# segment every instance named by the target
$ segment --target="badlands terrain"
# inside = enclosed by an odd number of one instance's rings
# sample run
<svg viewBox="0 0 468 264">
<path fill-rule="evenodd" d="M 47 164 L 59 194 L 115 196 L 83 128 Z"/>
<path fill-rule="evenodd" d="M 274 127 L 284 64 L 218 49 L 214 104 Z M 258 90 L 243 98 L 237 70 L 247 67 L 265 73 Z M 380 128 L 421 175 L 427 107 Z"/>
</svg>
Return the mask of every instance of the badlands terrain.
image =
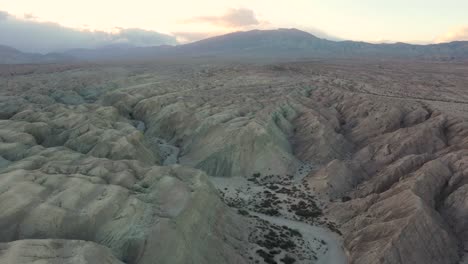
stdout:
<svg viewBox="0 0 468 264">
<path fill-rule="evenodd" d="M 56 263 L 207 264 L 278 263 L 363 264 L 462 263 L 468 244 L 468 63 L 359 60 L 318 60 L 305 62 L 257 64 L 217 62 L 199 59 L 148 63 L 107 64 L 33 65 L 0 65 L 0 263 Z"/>
</svg>

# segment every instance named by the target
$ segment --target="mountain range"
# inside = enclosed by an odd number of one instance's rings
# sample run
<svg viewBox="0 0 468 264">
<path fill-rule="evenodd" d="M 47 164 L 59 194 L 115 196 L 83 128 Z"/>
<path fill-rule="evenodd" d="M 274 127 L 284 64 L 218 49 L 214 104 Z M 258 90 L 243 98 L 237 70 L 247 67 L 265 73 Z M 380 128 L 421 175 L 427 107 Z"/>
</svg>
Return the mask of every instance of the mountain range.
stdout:
<svg viewBox="0 0 468 264">
<path fill-rule="evenodd" d="M 309 33 L 296 29 L 277 29 L 275 30 L 255 30 L 231 33 L 224 35 L 210 38 L 187 44 L 172 46 L 137 47 L 128 45 L 116 45 L 106 46 L 94 49 L 74 49 L 59 53 L 39 54 L 24 53 L 10 47 L 0 46 L 0 64 L 45 63 L 51 63 L 69 61 L 96 61 L 147 60 L 166 58 L 185 58 L 204 57 L 227 58 L 272 59 L 340 58 L 403 58 L 441 60 L 468 60 L 468 41 L 459 41 L 439 44 L 421 45 L 416 45 L 404 43 L 382 44 L 376 44 L 352 41 L 333 41 L 319 38 Z"/>
<path fill-rule="evenodd" d="M 44 54 L 32 53 L 28 53 L 22 52 L 14 48 L 8 46 L 0 45 L 0 64 L 24 64 L 47 63 L 53 63 L 68 62 L 75 61 L 75 58 L 63 53 L 52 53 Z"/>
</svg>

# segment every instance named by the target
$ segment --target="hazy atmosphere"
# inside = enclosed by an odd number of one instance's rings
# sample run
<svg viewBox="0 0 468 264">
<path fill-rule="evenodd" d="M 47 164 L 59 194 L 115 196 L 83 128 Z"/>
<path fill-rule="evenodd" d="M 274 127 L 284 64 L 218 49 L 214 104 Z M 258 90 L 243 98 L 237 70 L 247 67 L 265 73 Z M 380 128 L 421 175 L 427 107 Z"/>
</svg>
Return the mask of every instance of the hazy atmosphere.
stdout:
<svg viewBox="0 0 468 264">
<path fill-rule="evenodd" d="M 373 42 L 405 42 L 419 44 L 436 43 L 468 39 L 468 1 L 460 0 L 439 1 L 435 0 L 394 1 L 372 0 L 355 1 L 345 0 L 316 1 L 312 0 L 272 1 L 263 0 L 251 1 L 216 1 L 212 0 L 192 1 L 149 1 L 145 0 L 125 1 L 95 0 L 71 1 L 47 0 L 42 1 L 28 0 L 0 0 L 0 44 L 16 47 L 22 51 L 39 52 L 50 52 L 76 48 L 86 48 L 118 43 L 124 43 L 140 46 L 152 46 L 164 44 L 186 43 L 229 32 L 254 29 L 297 28 L 311 33 L 319 37 L 335 40 L 351 40 Z"/>
</svg>

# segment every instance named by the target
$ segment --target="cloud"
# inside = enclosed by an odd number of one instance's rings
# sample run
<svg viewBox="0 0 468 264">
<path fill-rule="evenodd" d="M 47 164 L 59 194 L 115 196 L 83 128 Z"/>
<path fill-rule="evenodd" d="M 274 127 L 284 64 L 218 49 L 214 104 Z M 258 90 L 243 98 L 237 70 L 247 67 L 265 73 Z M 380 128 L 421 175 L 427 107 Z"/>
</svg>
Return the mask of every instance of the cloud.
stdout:
<svg viewBox="0 0 468 264">
<path fill-rule="evenodd" d="M 257 19 L 253 10 L 248 9 L 244 8 L 237 9 L 229 9 L 224 15 L 220 16 L 201 16 L 192 18 L 183 22 L 188 23 L 207 23 L 226 27 L 235 28 L 239 28 L 243 27 L 256 25 L 260 24 L 259 20 Z"/>
<path fill-rule="evenodd" d="M 9 18 L 10 14 L 9 16 L 9 13 L 0 10 L 0 21 L 3 21 Z"/>
<path fill-rule="evenodd" d="M 344 39 L 334 35 L 332 35 L 322 30 L 316 28 L 310 27 L 298 27 L 299 29 L 307 32 L 319 38 L 321 38 L 334 41 L 343 41 Z"/>
<path fill-rule="evenodd" d="M 191 42 L 218 35 L 229 33 L 235 31 L 247 31 L 256 29 L 267 30 L 281 28 L 296 28 L 310 33 L 318 37 L 336 41 L 340 41 L 344 39 L 331 35 L 323 31 L 313 27 L 304 27 L 301 25 L 293 23 L 285 24 L 275 24 L 266 20 L 261 20 L 257 18 L 253 10 L 244 8 L 237 9 L 228 9 L 223 16 L 203 16 L 195 17 L 182 21 L 181 24 L 203 23 L 222 27 L 215 32 L 175 32 L 171 34 L 176 36 L 179 41 L 183 43 Z"/>
<path fill-rule="evenodd" d="M 215 36 L 224 34 L 224 33 L 204 32 L 173 32 L 172 34 L 174 35 L 179 43 L 188 43 L 204 39 Z"/>
<path fill-rule="evenodd" d="M 23 51 L 44 53 L 79 48 L 92 48 L 121 43 L 137 46 L 154 46 L 166 44 L 177 44 L 175 37 L 163 34 L 153 31 L 138 29 L 120 29 L 115 33 L 111 33 L 100 31 L 81 30 L 62 26 L 56 23 L 46 22 L 40 22 L 35 20 L 18 18 L 0 10 L 0 44 L 13 47 Z M 27 17 L 34 18 L 33 14 Z"/>
<path fill-rule="evenodd" d="M 468 26 L 463 26 L 465 27 L 460 27 L 456 29 L 450 31 L 441 36 L 438 37 L 435 42 L 438 43 L 446 42 L 459 41 L 468 41 Z"/>
<path fill-rule="evenodd" d="M 26 13 L 25 15 L 24 13 L 24 18 L 29 20 L 33 20 L 39 18 L 34 15 L 35 14 L 30 13 Z"/>
<path fill-rule="evenodd" d="M 234 31 L 258 29 L 263 29 L 270 28 L 270 23 L 266 21 L 260 21 L 256 16 L 253 10 L 245 8 L 232 8 L 227 10 L 223 15 L 217 16 L 199 16 L 180 21 L 181 24 L 208 24 L 212 26 L 215 26 L 216 30 L 206 31 L 178 31 L 172 33 L 180 43 L 187 43 L 229 33 Z"/>
<path fill-rule="evenodd" d="M 158 33 L 154 31 L 145 30 L 137 28 L 132 28 L 128 29 L 121 29 L 118 34 L 112 35 L 116 40 L 116 38 L 133 45 L 138 46 L 152 46 L 164 44 L 171 44 L 169 45 L 177 44 L 177 42 L 173 36 L 166 35 Z"/>
</svg>

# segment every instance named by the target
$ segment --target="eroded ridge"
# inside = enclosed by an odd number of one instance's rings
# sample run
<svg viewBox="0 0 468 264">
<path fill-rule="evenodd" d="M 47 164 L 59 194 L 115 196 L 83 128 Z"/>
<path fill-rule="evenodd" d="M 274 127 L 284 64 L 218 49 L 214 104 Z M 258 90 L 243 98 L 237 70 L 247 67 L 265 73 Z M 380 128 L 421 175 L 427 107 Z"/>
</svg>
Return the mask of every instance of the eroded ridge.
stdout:
<svg viewBox="0 0 468 264">
<path fill-rule="evenodd" d="M 129 263 L 458 263 L 466 246 L 465 178 L 468 137 L 468 125 L 465 119 L 468 101 L 463 89 L 467 82 L 466 66 L 433 64 L 403 65 L 393 61 L 375 68 L 375 62 L 348 63 L 342 62 L 289 63 L 270 65 L 180 63 L 129 65 L 85 65 L 49 71 L 21 71 L 1 77 L 0 119 L 0 262 L 23 263 L 39 260 L 47 262 Z"/>
</svg>

